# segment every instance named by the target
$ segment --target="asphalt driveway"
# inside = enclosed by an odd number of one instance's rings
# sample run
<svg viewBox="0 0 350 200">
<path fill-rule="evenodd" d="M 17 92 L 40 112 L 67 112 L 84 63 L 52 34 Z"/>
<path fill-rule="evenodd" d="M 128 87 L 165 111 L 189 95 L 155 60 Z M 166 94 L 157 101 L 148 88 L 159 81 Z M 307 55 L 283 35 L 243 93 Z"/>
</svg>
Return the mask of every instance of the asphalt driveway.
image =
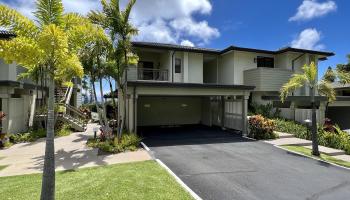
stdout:
<svg viewBox="0 0 350 200">
<path fill-rule="evenodd" d="M 300 199 L 319 199 L 342 200 L 350 198 L 350 171 L 332 166 L 321 162 L 290 153 L 263 142 L 258 142 L 245 139 L 236 134 L 225 132 L 218 129 L 211 129 L 204 127 L 194 127 L 190 128 L 164 128 L 145 130 L 143 131 L 144 143 L 149 146 L 155 157 L 161 160 L 191 188 L 195 192 L 203 199 L 225 200 L 226 199 L 269 200 Z"/>
</svg>

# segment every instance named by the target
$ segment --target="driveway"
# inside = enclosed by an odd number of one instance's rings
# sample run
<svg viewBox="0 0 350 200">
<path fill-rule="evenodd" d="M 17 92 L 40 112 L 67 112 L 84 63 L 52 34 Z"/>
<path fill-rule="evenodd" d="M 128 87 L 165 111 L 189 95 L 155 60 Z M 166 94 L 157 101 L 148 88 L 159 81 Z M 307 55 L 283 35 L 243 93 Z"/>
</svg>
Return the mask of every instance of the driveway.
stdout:
<svg viewBox="0 0 350 200">
<path fill-rule="evenodd" d="M 350 195 L 350 171 L 284 151 L 264 142 L 258 142 L 245 139 L 236 134 L 225 132 L 219 129 L 211 129 L 204 127 L 196 127 L 192 128 L 170 128 L 147 130 L 143 131 L 144 143 L 149 146 L 155 157 L 161 160 L 191 188 L 195 192 L 204 199 L 222 200 L 229 199 L 265 200 L 304 199 L 329 199 L 333 200 L 340 199 L 349 199 Z"/>
<path fill-rule="evenodd" d="M 77 132 L 65 137 L 55 138 L 55 158 L 56 170 L 70 170 L 78 168 L 90 167 L 129 162 L 149 160 L 151 158 L 145 150 L 141 150 L 133 152 L 129 152 L 112 155 L 99 155 L 98 150 L 96 149 L 87 147 L 86 142 L 89 137 L 93 137 L 93 128 L 97 124 L 89 124 L 86 132 Z M 0 166 L 4 165 L 8 167 L 0 171 L 0 177 L 35 173 L 41 173 L 43 168 L 45 147 L 45 138 L 44 138 L 32 143 L 27 143 L 17 144 L 8 149 L 0 150 Z"/>
</svg>

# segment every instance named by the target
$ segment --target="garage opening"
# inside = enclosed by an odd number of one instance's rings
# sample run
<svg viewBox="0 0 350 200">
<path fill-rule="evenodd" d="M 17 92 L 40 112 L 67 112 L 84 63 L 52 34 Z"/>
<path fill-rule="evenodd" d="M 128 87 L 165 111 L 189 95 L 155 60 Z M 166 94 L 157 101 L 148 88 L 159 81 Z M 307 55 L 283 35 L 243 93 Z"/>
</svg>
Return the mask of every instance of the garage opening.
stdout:
<svg viewBox="0 0 350 200">
<path fill-rule="evenodd" d="M 166 127 L 191 127 L 196 126 L 219 127 L 223 127 L 229 129 L 242 131 L 242 113 L 243 109 L 242 102 L 242 98 L 232 96 L 228 97 L 216 96 L 139 96 L 137 104 L 137 119 L 138 129 L 142 135 L 142 130 L 153 128 Z"/>
</svg>

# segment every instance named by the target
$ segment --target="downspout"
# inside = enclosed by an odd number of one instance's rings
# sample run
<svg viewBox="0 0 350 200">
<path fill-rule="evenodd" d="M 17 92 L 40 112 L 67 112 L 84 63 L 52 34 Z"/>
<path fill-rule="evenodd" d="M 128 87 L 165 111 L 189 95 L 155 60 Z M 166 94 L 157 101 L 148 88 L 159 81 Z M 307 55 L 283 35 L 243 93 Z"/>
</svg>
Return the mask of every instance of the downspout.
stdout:
<svg viewBox="0 0 350 200">
<path fill-rule="evenodd" d="M 172 76 L 172 82 L 174 82 L 174 58 L 176 51 L 173 51 L 172 56 L 172 72 L 171 70 Z"/>
<path fill-rule="evenodd" d="M 302 54 L 292 60 L 292 71 L 295 72 L 295 61 L 296 61 L 305 55 L 305 53 Z M 292 96 L 294 96 L 294 92 L 292 92 Z M 295 113 L 294 114 L 295 116 Z"/>
<path fill-rule="evenodd" d="M 292 60 L 292 69 L 294 72 L 295 68 L 294 70 L 295 66 L 295 61 L 296 61 L 301 58 L 301 57 L 305 55 L 305 53 L 304 53 L 300 55 L 299 56 Z"/>
</svg>

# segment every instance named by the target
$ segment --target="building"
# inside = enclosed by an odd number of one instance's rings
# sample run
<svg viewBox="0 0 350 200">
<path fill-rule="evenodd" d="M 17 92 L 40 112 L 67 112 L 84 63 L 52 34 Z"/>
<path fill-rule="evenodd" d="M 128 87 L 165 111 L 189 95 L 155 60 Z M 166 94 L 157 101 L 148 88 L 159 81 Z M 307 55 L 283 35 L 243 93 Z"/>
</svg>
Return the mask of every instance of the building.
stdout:
<svg viewBox="0 0 350 200">
<path fill-rule="evenodd" d="M 301 67 L 313 61 L 317 64 L 321 61 L 334 54 L 330 52 L 315 51 L 288 47 L 275 51 L 247 48 L 232 46 L 222 50 L 210 49 L 158 43 L 138 42 L 133 42 L 133 48 L 139 59 L 137 66 L 129 66 L 124 76 L 127 80 L 126 123 L 129 129 L 136 132 L 138 128 L 148 126 L 170 126 L 200 124 L 240 130 L 246 132 L 248 102 L 263 104 L 271 103 L 283 110 L 283 117 L 302 121 L 311 112 L 306 97 L 309 93 L 308 88 L 302 88 L 295 92 L 283 105 L 279 99 L 279 91 L 282 85 L 287 82 L 293 73 L 301 72 Z M 325 98 L 318 96 L 318 121 L 321 122 L 324 118 Z M 123 104 L 121 97 L 119 101 Z"/>
</svg>

